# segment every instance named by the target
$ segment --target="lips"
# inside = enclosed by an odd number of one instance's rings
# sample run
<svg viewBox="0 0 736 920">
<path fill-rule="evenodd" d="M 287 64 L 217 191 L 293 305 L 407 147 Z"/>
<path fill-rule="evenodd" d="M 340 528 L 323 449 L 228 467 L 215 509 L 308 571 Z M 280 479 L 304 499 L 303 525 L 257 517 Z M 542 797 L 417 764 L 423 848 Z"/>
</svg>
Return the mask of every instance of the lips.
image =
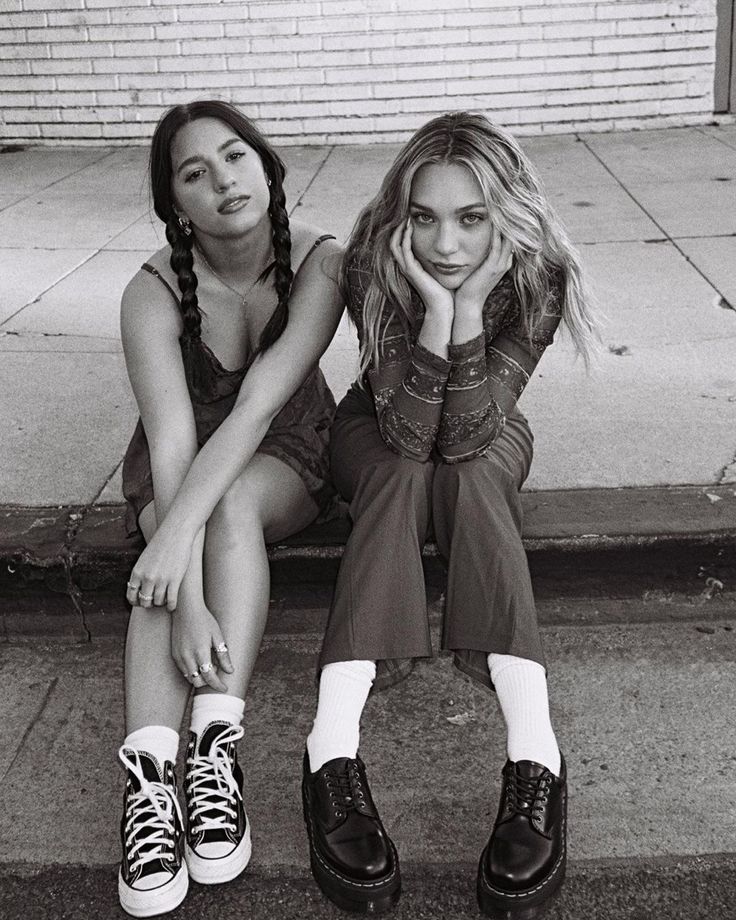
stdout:
<svg viewBox="0 0 736 920">
<path fill-rule="evenodd" d="M 432 262 L 432 266 L 438 273 L 450 275 L 454 274 L 464 269 L 466 266 L 459 264 L 449 264 Z"/>
<path fill-rule="evenodd" d="M 229 214 L 237 211 L 246 206 L 250 199 L 251 196 L 243 195 L 227 198 L 218 208 L 218 212 L 222 214 Z"/>
</svg>

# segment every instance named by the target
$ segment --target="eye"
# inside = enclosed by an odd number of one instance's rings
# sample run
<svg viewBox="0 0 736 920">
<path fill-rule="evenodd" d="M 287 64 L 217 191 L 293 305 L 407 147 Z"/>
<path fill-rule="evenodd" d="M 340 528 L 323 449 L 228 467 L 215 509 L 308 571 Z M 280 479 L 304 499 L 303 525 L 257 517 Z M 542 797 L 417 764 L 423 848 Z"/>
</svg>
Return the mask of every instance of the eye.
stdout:
<svg viewBox="0 0 736 920">
<path fill-rule="evenodd" d="M 432 215 L 428 214 L 424 212 L 415 212 L 412 216 L 412 220 L 420 225 L 424 224 L 425 225 L 432 223 L 433 219 Z"/>
<path fill-rule="evenodd" d="M 228 161 L 234 161 L 239 159 L 245 155 L 245 151 L 241 150 L 233 150 L 227 154 L 226 159 Z"/>
<path fill-rule="evenodd" d="M 204 169 L 200 168 L 193 170 L 187 174 L 184 181 L 188 183 L 197 180 L 200 176 L 204 174 Z"/>
<path fill-rule="evenodd" d="M 462 223 L 469 226 L 472 226 L 482 222 L 486 219 L 485 215 L 478 213 L 472 213 L 465 214 L 462 218 Z"/>
</svg>

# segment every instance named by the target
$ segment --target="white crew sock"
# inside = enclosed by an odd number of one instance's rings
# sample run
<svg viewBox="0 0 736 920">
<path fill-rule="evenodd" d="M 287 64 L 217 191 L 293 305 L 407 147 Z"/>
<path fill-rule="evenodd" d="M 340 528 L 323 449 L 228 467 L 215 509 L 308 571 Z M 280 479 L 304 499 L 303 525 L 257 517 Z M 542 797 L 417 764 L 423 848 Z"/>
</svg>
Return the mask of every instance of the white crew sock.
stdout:
<svg viewBox="0 0 736 920">
<path fill-rule="evenodd" d="M 489 671 L 507 727 L 507 753 L 510 761 L 529 760 L 542 764 L 558 777 L 562 761 L 550 720 L 548 695 L 545 671 L 542 665 L 534 661 L 509 655 L 490 653 L 488 657 Z"/>
<path fill-rule="evenodd" d="M 192 707 L 191 718 L 191 731 L 201 736 L 209 724 L 216 722 L 225 722 L 239 727 L 243 717 L 245 704 L 243 699 L 230 695 L 219 693 L 204 693 L 195 695 Z"/>
<path fill-rule="evenodd" d="M 179 736 L 177 732 L 167 726 L 159 725 L 148 725 L 134 731 L 127 736 L 124 741 L 124 747 L 151 754 L 157 760 L 162 772 L 164 763 L 168 761 L 175 764 L 179 743 Z"/>
<path fill-rule="evenodd" d="M 366 660 L 353 660 L 328 664 L 321 671 L 317 711 L 311 732 L 306 742 L 311 772 L 315 772 L 330 760 L 340 757 L 354 758 L 358 752 L 359 740 L 360 718 L 376 673 L 375 661 Z"/>
</svg>

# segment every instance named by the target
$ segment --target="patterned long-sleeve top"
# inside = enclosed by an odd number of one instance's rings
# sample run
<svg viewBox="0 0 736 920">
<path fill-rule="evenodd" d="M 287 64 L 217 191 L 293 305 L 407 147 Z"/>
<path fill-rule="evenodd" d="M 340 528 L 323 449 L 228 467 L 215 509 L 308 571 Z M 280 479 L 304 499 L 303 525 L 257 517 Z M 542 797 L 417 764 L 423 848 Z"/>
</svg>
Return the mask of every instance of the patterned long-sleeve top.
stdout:
<svg viewBox="0 0 736 920">
<path fill-rule="evenodd" d="M 453 463 L 465 461 L 481 455 L 498 436 L 547 346 L 551 343 L 561 317 L 559 296 L 551 297 L 530 339 L 524 327 L 520 303 L 510 272 L 495 287 L 484 306 L 483 319 L 484 331 L 466 343 L 449 345 L 447 360 L 429 351 L 416 341 L 423 317 L 422 301 L 417 300 L 417 321 L 407 337 L 399 317 L 386 310 L 379 340 L 379 363 L 368 367 L 367 375 L 375 406 L 380 432 L 386 443 L 401 455 L 426 462 L 435 446 L 444 462 Z M 356 324 L 361 347 L 363 342 L 362 306 L 370 279 L 370 272 L 354 264 L 348 270 L 348 310 Z"/>
</svg>

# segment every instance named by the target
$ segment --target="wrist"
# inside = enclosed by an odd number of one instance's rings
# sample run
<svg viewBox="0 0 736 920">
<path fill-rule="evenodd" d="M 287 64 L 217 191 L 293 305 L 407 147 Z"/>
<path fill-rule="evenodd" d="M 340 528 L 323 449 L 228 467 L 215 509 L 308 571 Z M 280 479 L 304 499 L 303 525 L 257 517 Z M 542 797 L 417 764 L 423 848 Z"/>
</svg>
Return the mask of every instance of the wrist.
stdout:
<svg viewBox="0 0 736 920">
<path fill-rule="evenodd" d="M 484 302 L 477 298 L 472 298 L 464 297 L 461 293 L 457 293 L 454 300 L 455 317 L 460 314 L 470 319 L 476 318 L 482 320 L 484 306 Z"/>
</svg>

